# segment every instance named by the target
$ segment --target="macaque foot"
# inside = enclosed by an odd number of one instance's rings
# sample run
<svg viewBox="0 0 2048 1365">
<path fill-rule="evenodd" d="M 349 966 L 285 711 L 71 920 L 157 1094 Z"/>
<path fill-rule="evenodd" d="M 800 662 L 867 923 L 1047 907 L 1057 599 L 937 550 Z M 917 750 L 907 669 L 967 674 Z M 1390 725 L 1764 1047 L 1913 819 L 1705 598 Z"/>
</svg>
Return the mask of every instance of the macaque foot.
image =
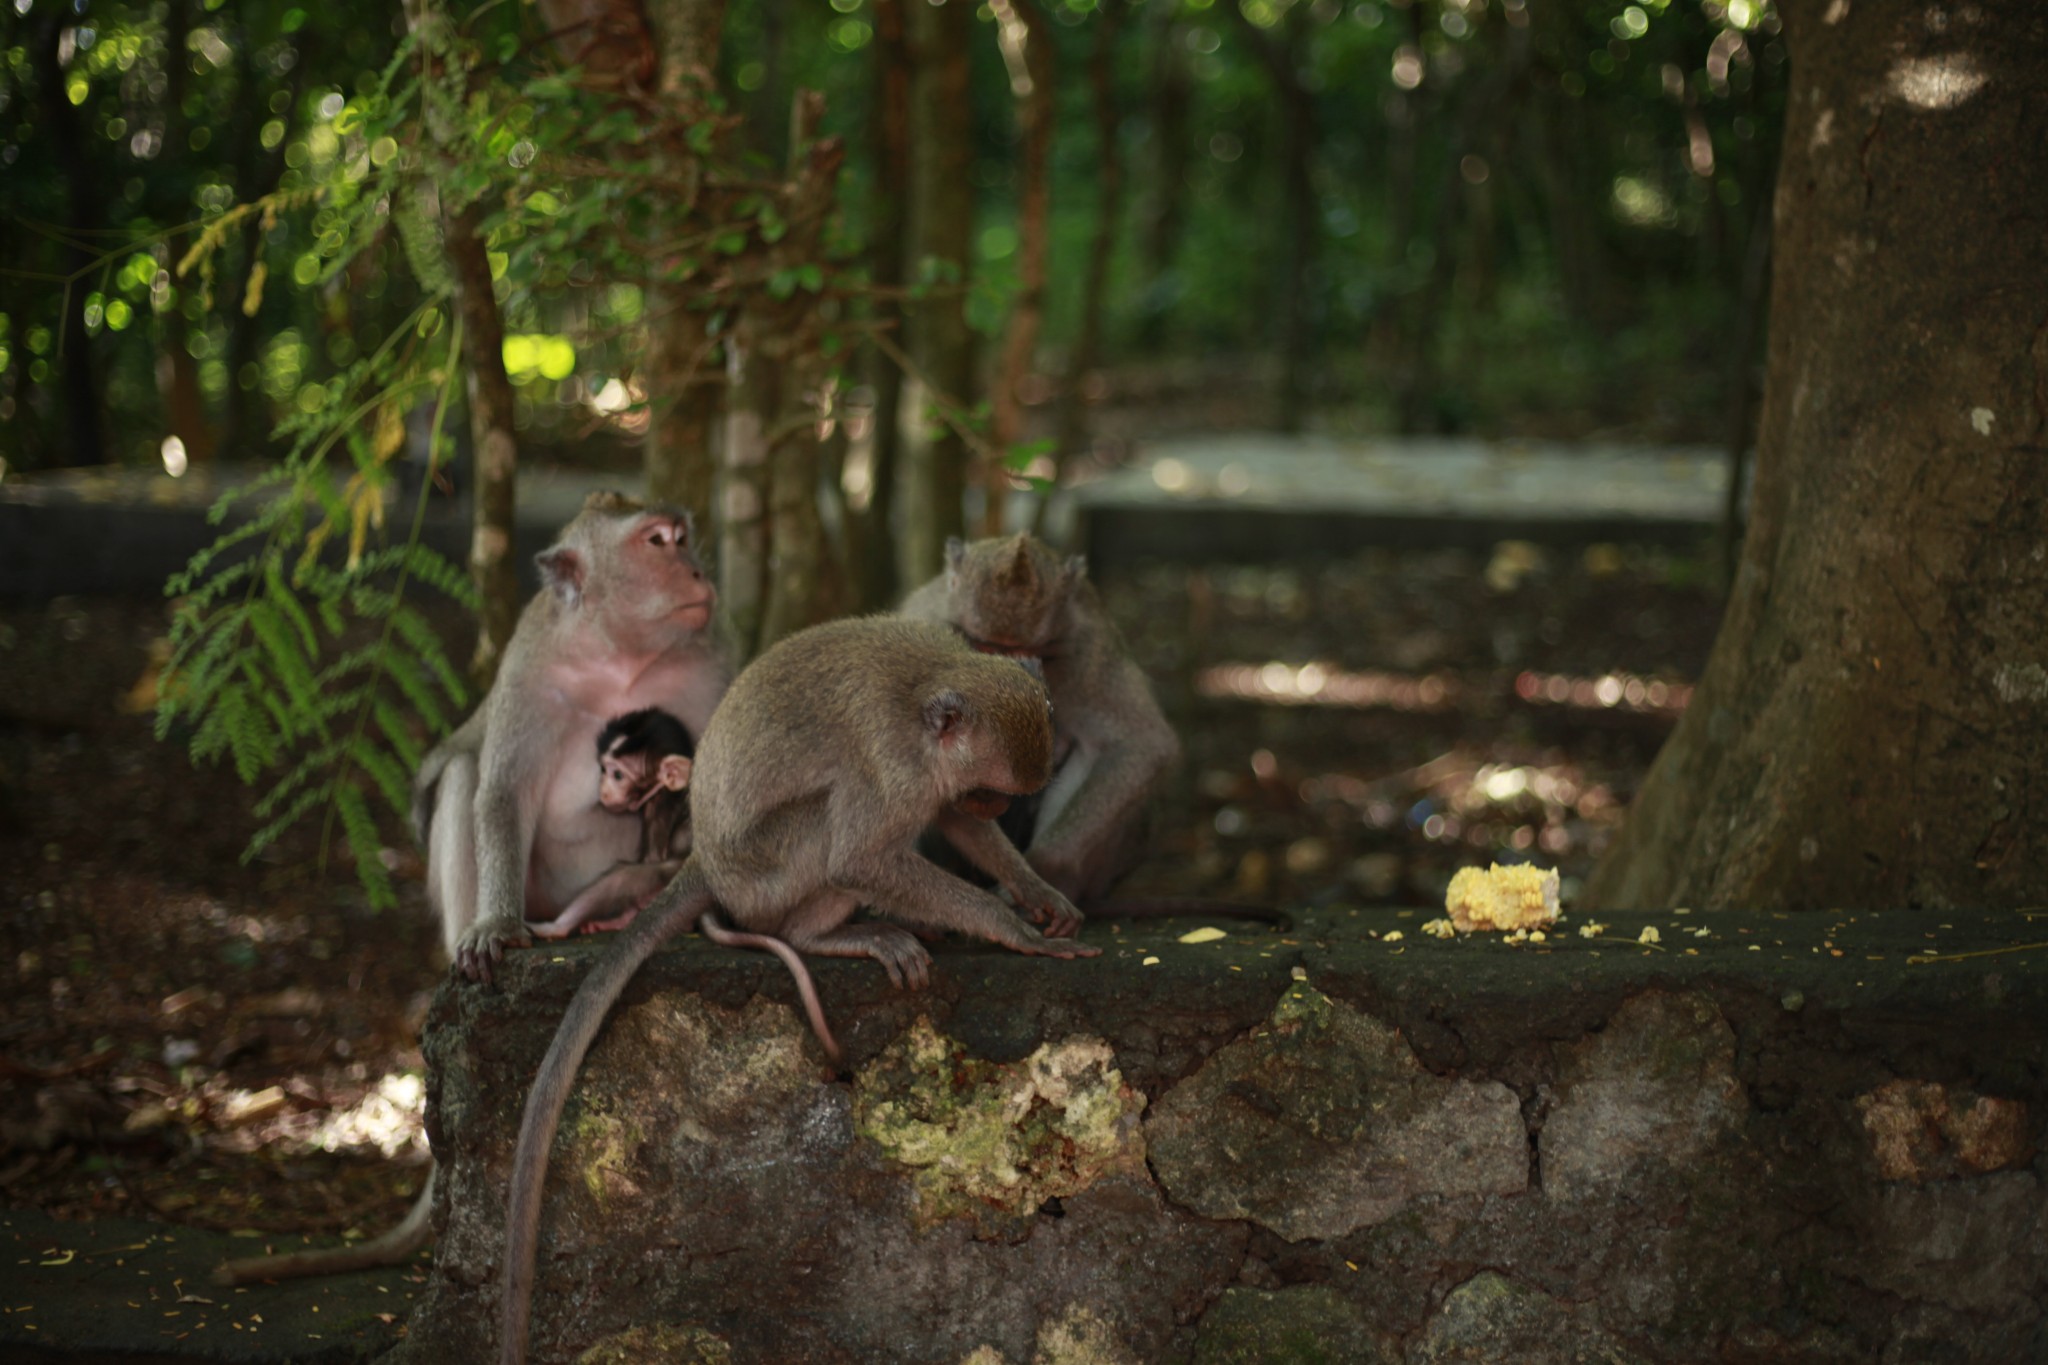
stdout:
<svg viewBox="0 0 2048 1365">
<path fill-rule="evenodd" d="M 1099 956 L 1101 948 L 1081 943 L 1073 937 L 1054 937 L 1050 932 L 1042 933 L 1019 924 L 1019 935 L 1001 940 L 1002 945 L 1023 954 L 1068 959 Z"/>
<path fill-rule="evenodd" d="M 801 941 L 791 940 L 791 945 L 802 952 L 828 956 L 872 958 L 884 968 L 893 984 L 900 989 L 922 990 L 929 984 L 931 955 L 915 935 L 900 926 L 874 921 L 847 924 Z"/>
<path fill-rule="evenodd" d="M 454 967 L 472 981 L 492 982 L 495 965 L 501 960 L 505 947 L 524 947 L 532 942 L 531 932 L 522 921 L 485 918 L 473 923 L 460 937 L 454 957 Z"/>
</svg>

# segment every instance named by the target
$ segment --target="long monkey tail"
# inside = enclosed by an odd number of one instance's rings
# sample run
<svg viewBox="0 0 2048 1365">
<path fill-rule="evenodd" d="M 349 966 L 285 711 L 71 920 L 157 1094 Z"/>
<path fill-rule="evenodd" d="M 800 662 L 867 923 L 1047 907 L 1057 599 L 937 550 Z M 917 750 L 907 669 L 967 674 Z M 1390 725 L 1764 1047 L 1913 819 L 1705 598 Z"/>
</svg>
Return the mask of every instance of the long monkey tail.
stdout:
<svg viewBox="0 0 2048 1365">
<path fill-rule="evenodd" d="M 689 930 L 712 902 L 708 886 L 695 858 L 690 858 L 669 885 L 615 941 L 612 950 L 586 976 L 569 1005 L 529 1093 L 516 1146 L 508 1203 L 501 1314 L 501 1363 L 519 1365 L 525 1360 L 541 1201 L 548 1156 L 566 1098 L 580 1066 L 612 1006 L 641 965 L 667 941 Z"/>
<path fill-rule="evenodd" d="M 214 1283 L 228 1287 L 256 1282 L 325 1275 L 399 1264 L 416 1254 L 431 1238 L 431 1215 L 437 1168 L 430 1168 L 428 1178 L 407 1215 L 395 1228 L 357 1245 L 232 1260 L 223 1263 L 213 1271 Z"/>
<path fill-rule="evenodd" d="M 834 1064 L 843 1061 L 842 1052 L 827 1023 L 810 972 L 799 954 L 788 943 L 772 936 L 735 930 L 727 926 L 715 910 L 707 909 L 700 918 L 698 928 L 705 937 L 723 946 L 753 948 L 767 951 L 779 957 L 791 973 L 815 1035 Z"/>
</svg>

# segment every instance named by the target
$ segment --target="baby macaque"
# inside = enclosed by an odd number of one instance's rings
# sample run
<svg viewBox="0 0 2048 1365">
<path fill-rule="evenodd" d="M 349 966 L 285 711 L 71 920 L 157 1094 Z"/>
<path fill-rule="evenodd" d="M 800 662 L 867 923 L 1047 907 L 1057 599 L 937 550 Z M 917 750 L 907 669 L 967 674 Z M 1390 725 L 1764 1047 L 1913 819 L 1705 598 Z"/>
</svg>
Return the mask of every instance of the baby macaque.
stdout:
<svg viewBox="0 0 2048 1365">
<path fill-rule="evenodd" d="M 539 939 L 560 939 L 575 933 L 621 929 L 674 875 L 690 848 L 688 791 L 696 749 L 687 729 L 671 714 L 651 706 L 611 719 L 597 736 L 598 777 L 597 805 L 610 814 L 640 817 L 642 832 L 635 858 L 617 863 L 579 894 L 552 920 L 528 924 L 528 931 Z"/>
<path fill-rule="evenodd" d="M 657 708 L 646 708 L 613 719 L 598 736 L 599 777 L 598 800 L 605 810 L 618 814 L 638 813 L 644 825 L 637 862 L 649 862 L 687 855 L 689 844 L 689 816 L 687 794 L 696 749 L 686 728 L 675 717 Z"/>
</svg>

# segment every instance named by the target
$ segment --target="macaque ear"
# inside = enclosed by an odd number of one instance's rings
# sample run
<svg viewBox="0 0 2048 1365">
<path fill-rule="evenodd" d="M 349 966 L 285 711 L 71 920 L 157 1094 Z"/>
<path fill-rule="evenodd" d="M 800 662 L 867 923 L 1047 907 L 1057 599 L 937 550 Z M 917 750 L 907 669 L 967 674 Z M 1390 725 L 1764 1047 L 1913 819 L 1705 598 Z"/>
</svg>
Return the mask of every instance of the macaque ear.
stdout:
<svg viewBox="0 0 2048 1365">
<path fill-rule="evenodd" d="M 671 791 L 682 791 L 688 787 L 693 767 L 692 760 L 681 755 L 672 754 L 662 757 L 657 770 L 656 780 L 663 787 Z"/>
<path fill-rule="evenodd" d="M 944 689 L 928 697 L 922 708 L 922 717 L 928 733 L 943 744 L 952 741 L 968 718 L 969 710 L 966 698 L 956 690 Z"/>
<path fill-rule="evenodd" d="M 1071 583 L 1080 581 L 1086 577 L 1087 563 L 1084 555 L 1076 554 L 1069 557 L 1066 562 L 1064 568 L 1066 578 Z"/>
<path fill-rule="evenodd" d="M 536 559 L 544 584 L 566 603 L 573 606 L 580 601 L 587 572 L 587 564 L 581 552 L 566 546 L 555 546 L 539 554 Z"/>
<path fill-rule="evenodd" d="M 1045 682 L 1045 674 L 1042 662 L 1038 657 L 1030 655 L 1017 655 L 1011 656 L 1017 664 L 1042 686 Z"/>
</svg>

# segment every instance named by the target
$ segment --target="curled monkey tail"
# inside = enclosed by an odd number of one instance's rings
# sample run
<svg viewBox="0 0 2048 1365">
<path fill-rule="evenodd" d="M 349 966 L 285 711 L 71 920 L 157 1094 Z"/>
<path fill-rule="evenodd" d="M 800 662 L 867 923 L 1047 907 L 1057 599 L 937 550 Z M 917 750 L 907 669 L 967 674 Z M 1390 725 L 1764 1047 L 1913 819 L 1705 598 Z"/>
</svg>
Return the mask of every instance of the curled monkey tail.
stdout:
<svg viewBox="0 0 2048 1365">
<path fill-rule="evenodd" d="M 723 946 L 756 948 L 772 953 L 781 959 L 792 975 L 815 1035 L 834 1063 L 842 1061 L 842 1053 L 826 1021 L 811 975 L 799 954 L 785 942 L 775 937 L 734 930 L 727 925 L 714 909 L 706 909 L 699 918 L 698 929 L 705 937 Z"/>
<path fill-rule="evenodd" d="M 430 1222 L 437 1171 L 430 1168 L 428 1178 L 407 1215 L 395 1228 L 356 1245 L 234 1260 L 224 1262 L 213 1271 L 214 1283 L 225 1286 L 340 1273 L 403 1263 L 422 1248 L 431 1236 Z"/>
<path fill-rule="evenodd" d="M 612 949 L 586 976 L 569 1005 L 527 1097 L 516 1148 L 508 1204 L 502 1302 L 501 1361 L 506 1365 L 519 1365 L 525 1359 L 535 1267 L 540 1207 L 548 1156 L 566 1098 L 581 1063 L 612 1006 L 641 965 L 668 940 L 690 929 L 712 902 L 708 886 L 694 858 L 687 861 L 674 880 L 616 939 Z"/>
</svg>

